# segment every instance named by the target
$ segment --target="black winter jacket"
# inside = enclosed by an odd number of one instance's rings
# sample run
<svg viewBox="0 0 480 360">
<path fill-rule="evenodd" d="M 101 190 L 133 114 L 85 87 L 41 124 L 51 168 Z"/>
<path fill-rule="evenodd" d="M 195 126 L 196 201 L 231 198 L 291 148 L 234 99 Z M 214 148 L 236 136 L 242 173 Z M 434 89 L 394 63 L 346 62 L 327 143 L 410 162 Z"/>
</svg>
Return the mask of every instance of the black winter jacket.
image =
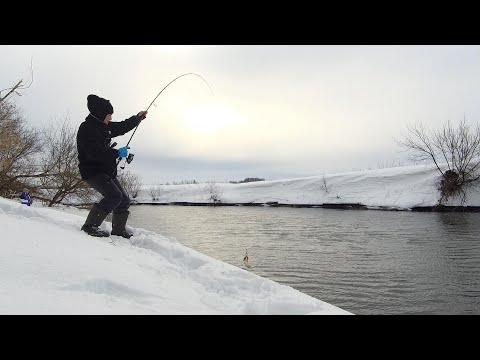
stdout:
<svg viewBox="0 0 480 360">
<path fill-rule="evenodd" d="M 125 134 L 134 128 L 140 123 L 140 119 L 135 115 L 121 122 L 114 122 L 110 121 L 108 125 L 100 121 L 89 114 L 85 120 L 80 126 L 77 133 L 77 145 L 80 174 L 83 180 L 100 173 L 104 173 L 113 178 L 116 177 L 117 171 L 116 161 L 118 157 L 118 150 L 110 147 L 111 138 Z"/>
</svg>

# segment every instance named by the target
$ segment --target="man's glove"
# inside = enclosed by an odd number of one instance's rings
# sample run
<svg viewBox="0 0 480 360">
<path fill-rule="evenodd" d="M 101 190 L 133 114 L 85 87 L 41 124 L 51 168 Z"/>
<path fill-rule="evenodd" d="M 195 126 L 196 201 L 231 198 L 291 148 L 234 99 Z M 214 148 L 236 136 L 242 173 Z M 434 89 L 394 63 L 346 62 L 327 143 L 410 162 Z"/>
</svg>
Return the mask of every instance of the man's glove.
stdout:
<svg viewBox="0 0 480 360">
<path fill-rule="evenodd" d="M 124 146 L 126 147 L 123 147 L 119 149 L 118 150 L 118 156 L 121 158 L 126 158 L 128 155 L 128 150 L 130 147 L 128 146 Z"/>
<path fill-rule="evenodd" d="M 146 118 L 146 116 L 148 112 L 146 111 L 142 111 L 138 113 L 137 116 L 140 120 L 141 121 Z"/>
</svg>

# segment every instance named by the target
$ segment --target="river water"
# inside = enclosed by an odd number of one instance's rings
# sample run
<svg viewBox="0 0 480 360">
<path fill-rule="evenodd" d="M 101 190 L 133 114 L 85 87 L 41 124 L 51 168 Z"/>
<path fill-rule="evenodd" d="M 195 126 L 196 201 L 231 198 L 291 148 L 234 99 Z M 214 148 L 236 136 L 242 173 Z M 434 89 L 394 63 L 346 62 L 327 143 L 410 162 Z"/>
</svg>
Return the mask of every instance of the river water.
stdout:
<svg viewBox="0 0 480 360">
<path fill-rule="evenodd" d="M 340 210 L 313 208 L 234 207 L 168 206 L 137 205 L 130 207 L 131 215 L 129 225 L 154 231 L 168 238 L 174 238 L 184 245 L 217 259 L 245 269 L 243 258 L 247 248 L 250 262 L 253 266 L 249 271 L 293 288 L 355 314 L 480 314 L 480 213 L 423 213 L 403 211 Z"/>
</svg>

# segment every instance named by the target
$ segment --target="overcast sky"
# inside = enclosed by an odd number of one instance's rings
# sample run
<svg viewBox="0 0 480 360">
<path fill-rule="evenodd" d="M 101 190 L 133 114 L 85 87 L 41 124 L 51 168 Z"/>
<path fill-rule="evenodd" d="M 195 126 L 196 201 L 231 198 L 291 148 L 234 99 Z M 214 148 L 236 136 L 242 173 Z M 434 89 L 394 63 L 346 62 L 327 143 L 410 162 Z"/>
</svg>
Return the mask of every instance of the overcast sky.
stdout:
<svg viewBox="0 0 480 360">
<path fill-rule="evenodd" d="M 480 46 L 472 46 L 328 45 L 222 45 L 196 46 L 85 45 L 25 46 L 1 45 L 0 90 L 11 86 L 19 79 L 29 80 L 29 64 L 33 63 L 34 81 L 31 87 L 15 99 L 29 123 L 40 128 L 57 118 L 69 117 L 71 123 L 77 128 L 88 114 L 86 96 L 93 93 L 110 100 L 114 108 L 113 121 L 120 121 L 146 108 L 165 85 L 181 74 L 191 72 L 201 75 L 208 83 L 214 93 L 198 76 L 184 76 L 168 87 L 149 110 L 148 118 L 140 125 L 130 144 L 135 160 L 126 167 L 139 175 L 145 183 L 190 180 L 205 181 L 209 180 L 226 181 L 254 177 L 273 179 L 298 177 L 378 167 L 388 163 L 405 161 L 405 156 L 393 140 L 405 131 L 407 123 L 423 121 L 432 127 L 440 126 L 449 120 L 455 123 L 465 116 L 472 122 L 480 120 Z M 115 139 L 122 146 L 126 144 L 131 134 Z"/>
</svg>

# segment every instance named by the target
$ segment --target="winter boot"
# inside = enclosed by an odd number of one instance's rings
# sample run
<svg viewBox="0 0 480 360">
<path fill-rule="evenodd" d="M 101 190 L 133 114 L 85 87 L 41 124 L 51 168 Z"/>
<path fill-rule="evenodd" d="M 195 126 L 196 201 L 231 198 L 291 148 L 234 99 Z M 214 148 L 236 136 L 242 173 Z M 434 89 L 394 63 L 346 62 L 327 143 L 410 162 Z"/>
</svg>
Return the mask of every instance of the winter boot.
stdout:
<svg viewBox="0 0 480 360">
<path fill-rule="evenodd" d="M 88 215 L 86 220 L 84 224 L 81 229 L 83 231 L 92 236 L 99 237 L 109 237 L 110 235 L 108 231 L 103 231 L 98 228 L 108 215 L 108 212 L 106 212 L 100 208 L 95 204 L 94 204 Z"/>
<path fill-rule="evenodd" d="M 129 239 L 133 234 L 126 230 L 125 226 L 129 215 L 129 211 L 126 211 L 126 212 L 118 214 L 119 213 L 113 213 L 112 222 L 112 230 L 111 235 L 115 235 L 124 237 L 125 238 Z"/>
</svg>

